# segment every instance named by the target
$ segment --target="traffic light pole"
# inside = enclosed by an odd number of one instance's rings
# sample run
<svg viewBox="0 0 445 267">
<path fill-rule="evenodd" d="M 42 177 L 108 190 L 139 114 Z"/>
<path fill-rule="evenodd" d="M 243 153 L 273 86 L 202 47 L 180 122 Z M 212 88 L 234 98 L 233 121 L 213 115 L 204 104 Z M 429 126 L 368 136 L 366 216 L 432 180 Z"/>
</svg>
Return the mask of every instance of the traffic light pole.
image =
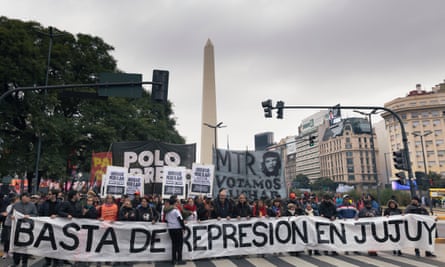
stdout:
<svg viewBox="0 0 445 267">
<path fill-rule="evenodd" d="M 46 86 L 18 87 L 12 88 L 5 92 L 0 96 L 0 103 L 5 98 L 15 92 L 41 90 L 45 90 L 45 95 L 47 90 L 59 90 L 81 88 L 105 88 L 109 87 L 130 86 L 140 86 L 144 84 L 161 85 L 162 87 L 163 83 L 161 82 L 150 82 L 146 81 L 138 82 L 121 82 L 105 83 L 83 84 L 54 85 L 48 86 L 47 83 L 47 78 L 46 76 L 45 85 Z M 36 161 L 35 175 L 34 177 L 35 183 L 33 189 L 33 193 L 37 193 L 38 187 L 37 181 L 38 179 L 38 163 L 40 159 L 41 141 L 41 137 L 39 134 L 38 144 L 38 148 L 37 146 L 38 151 Z"/>
<path fill-rule="evenodd" d="M 404 150 L 406 162 L 407 162 L 407 169 L 410 188 L 411 197 L 415 196 L 415 190 L 412 179 L 414 178 L 409 154 L 408 144 L 408 140 L 404 125 L 402 120 L 398 114 L 389 108 L 376 106 L 343 106 L 337 105 L 336 108 L 343 109 L 350 109 L 352 110 L 356 109 L 371 110 L 383 110 L 390 113 L 396 118 L 400 125 L 402 137 L 402 142 Z M 279 109 L 277 108 L 286 109 L 328 109 L 328 110 L 333 108 L 333 106 L 282 106 L 278 107 L 271 107 L 271 109 Z"/>
</svg>

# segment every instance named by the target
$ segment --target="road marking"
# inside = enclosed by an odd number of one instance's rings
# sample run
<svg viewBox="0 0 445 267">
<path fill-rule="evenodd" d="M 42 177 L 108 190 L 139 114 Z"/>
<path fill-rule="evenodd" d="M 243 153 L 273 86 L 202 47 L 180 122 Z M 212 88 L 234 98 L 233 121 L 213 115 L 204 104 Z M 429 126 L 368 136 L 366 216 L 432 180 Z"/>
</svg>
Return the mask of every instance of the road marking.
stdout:
<svg viewBox="0 0 445 267">
<path fill-rule="evenodd" d="M 382 256 L 367 256 L 369 257 L 358 255 L 356 255 L 353 257 L 367 263 L 378 266 L 393 267 L 399 267 L 399 265 L 395 265 L 388 262 L 387 262 L 377 259 Z M 423 262 L 421 266 L 424 267 Z"/>
<path fill-rule="evenodd" d="M 262 258 L 246 258 L 246 260 L 250 262 L 256 266 L 267 267 L 275 267 L 277 266 L 273 264 L 266 260 Z M 218 264 L 217 266 L 219 266 Z"/>
<path fill-rule="evenodd" d="M 227 259 L 214 259 L 216 260 L 212 260 L 210 261 L 216 265 L 214 266 L 223 267 L 236 267 L 238 266 L 231 261 Z"/>
<path fill-rule="evenodd" d="M 287 256 L 280 256 L 279 258 L 284 261 L 295 266 L 304 266 L 313 267 L 317 267 L 317 265 L 310 263 L 297 257 Z"/>
<path fill-rule="evenodd" d="M 316 258 L 320 260 L 321 261 L 332 264 L 337 266 L 348 267 L 359 267 L 359 265 L 352 264 L 350 263 L 339 259 L 334 256 L 317 256 Z"/>
<path fill-rule="evenodd" d="M 429 267 L 437 267 L 436 265 L 432 265 L 421 261 L 423 260 L 419 257 L 418 260 L 415 260 L 401 256 L 397 256 L 397 261 L 405 263 L 416 266 Z M 382 255 L 382 257 L 389 258 L 395 258 L 394 256 L 388 255 Z"/>
</svg>

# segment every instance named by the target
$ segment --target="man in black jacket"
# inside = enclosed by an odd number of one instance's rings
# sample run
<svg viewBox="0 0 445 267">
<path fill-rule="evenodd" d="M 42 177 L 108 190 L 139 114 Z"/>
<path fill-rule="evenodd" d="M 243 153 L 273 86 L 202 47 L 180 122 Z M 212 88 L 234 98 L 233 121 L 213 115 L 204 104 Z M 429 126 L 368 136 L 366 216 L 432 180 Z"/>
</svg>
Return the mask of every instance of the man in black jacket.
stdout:
<svg viewBox="0 0 445 267">
<path fill-rule="evenodd" d="M 61 201 L 57 198 L 57 194 L 58 194 L 57 190 L 50 190 L 47 195 L 47 199 L 40 205 L 39 210 L 39 216 L 46 216 L 52 218 L 56 218 L 58 213 L 58 209 L 60 208 Z M 61 265 L 59 260 L 54 258 L 45 257 L 45 266 L 50 266 L 57 267 Z"/>
</svg>

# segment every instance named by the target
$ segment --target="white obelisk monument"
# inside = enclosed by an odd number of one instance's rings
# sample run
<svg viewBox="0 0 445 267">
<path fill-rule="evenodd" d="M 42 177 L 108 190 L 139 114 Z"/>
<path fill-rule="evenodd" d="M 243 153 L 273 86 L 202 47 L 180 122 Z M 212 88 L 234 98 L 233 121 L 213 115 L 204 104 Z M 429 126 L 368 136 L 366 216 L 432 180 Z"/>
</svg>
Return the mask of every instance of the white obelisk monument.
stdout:
<svg viewBox="0 0 445 267">
<path fill-rule="evenodd" d="M 216 127 L 217 123 L 216 108 L 216 100 L 215 77 L 214 54 L 214 48 L 212 42 L 208 39 L 204 48 L 203 80 L 202 109 L 201 138 L 201 147 L 200 160 L 202 164 L 212 164 L 213 147 L 215 146 L 216 133 L 216 129 L 205 125 L 206 124 Z"/>
</svg>

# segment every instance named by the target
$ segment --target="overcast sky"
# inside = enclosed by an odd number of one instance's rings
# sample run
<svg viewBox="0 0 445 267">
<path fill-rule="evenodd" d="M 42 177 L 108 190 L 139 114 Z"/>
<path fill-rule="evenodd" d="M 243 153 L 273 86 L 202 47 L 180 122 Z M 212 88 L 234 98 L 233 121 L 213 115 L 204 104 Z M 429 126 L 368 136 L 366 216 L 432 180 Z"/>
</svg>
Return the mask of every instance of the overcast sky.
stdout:
<svg viewBox="0 0 445 267">
<path fill-rule="evenodd" d="M 269 131 L 275 132 L 275 140 L 297 134 L 297 128 L 302 119 L 316 112 L 315 110 L 285 110 L 283 120 L 264 118 L 261 102 L 266 99 L 283 100 L 286 105 L 340 105 L 379 106 L 397 97 L 404 97 L 419 82 L 426 91 L 445 79 L 445 1 L 391 0 L 306 0 L 223 0 L 160 0 L 108 1 L 90 0 L 0 0 L 2 6 L 0 14 L 12 19 L 31 20 L 75 34 L 82 33 L 100 37 L 115 48 L 113 54 L 120 70 L 131 73 L 143 73 L 143 81 L 150 81 L 153 69 L 170 70 L 169 100 L 173 103 L 178 132 L 190 143 L 200 143 L 203 54 L 204 45 L 209 37 L 214 44 L 215 54 L 217 109 L 218 121 L 228 126 L 219 130 L 219 147 L 225 147 L 228 139 L 231 149 L 254 149 L 254 134 Z M 343 115 L 357 116 L 350 111 L 343 111 Z"/>
</svg>

